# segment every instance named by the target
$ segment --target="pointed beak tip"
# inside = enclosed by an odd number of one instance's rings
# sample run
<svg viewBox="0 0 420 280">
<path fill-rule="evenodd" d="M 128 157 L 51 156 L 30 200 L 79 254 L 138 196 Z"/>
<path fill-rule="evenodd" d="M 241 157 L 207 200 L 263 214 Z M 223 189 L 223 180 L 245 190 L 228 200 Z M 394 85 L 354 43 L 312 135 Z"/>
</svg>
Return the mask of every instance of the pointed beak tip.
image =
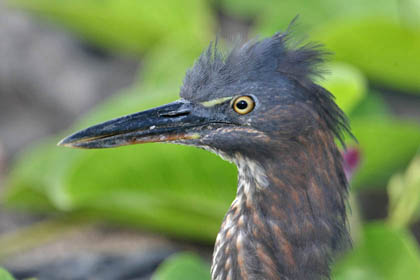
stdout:
<svg viewBox="0 0 420 280">
<path fill-rule="evenodd" d="M 56 145 L 60 147 L 75 148 L 77 148 L 76 142 L 72 141 L 71 136 L 67 136 L 69 137 L 66 137 L 60 140 Z"/>
<path fill-rule="evenodd" d="M 60 140 L 56 145 L 60 147 L 73 147 L 73 145 L 67 141 L 67 138 L 63 138 L 65 139 Z"/>
<path fill-rule="evenodd" d="M 76 149 L 89 149 L 89 147 L 87 146 L 82 145 L 77 143 L 78 142 L 67 142 L 66 139 L 64 139 L 62 140 L 56 144 L 58 147 L 62 147 Z"/>
</svg>

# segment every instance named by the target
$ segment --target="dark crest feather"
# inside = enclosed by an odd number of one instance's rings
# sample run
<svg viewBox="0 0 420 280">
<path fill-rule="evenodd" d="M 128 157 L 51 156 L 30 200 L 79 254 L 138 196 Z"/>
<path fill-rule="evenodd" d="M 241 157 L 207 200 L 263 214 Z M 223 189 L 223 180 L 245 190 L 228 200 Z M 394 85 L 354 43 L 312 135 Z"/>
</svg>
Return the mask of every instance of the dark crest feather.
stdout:
<svg viewBox="0 0 420 280">
<path fill-rule="evenodd" d="M 293 20 L 285 32 L 279 32 L 271 37 L 260 40 L 255 39 L 241 45 L 237 44 L 226 55 L 218 48 L 217 43 L 211 43 L 195 63 L 193 67 L 187 71 L 181 91 L 181 98 L 196 101 L 204 101 L 219 97 L 218 91 L 236 83 L 245 83 L 251 81 L 261 82 L 267 85 L 271 83 L 275 86 L 279 80 L 289 79 L 298 83 L 309 93 L 305 98 L 311 100 L 319 114 L 325 121 L 328 127 L 344 146 L 343 132 L 348 134 L 354 138 L 350 131 L 347 118 L 340 108 L 336 105 L 333 95 L 328 91 L 314 82 L 312 78 L 323 76 L 318 66 L 324 62 L 324 58 L 327 53 L 320 44 L 310 43 L 299 45 L 291 43 Z"/>
</svg>

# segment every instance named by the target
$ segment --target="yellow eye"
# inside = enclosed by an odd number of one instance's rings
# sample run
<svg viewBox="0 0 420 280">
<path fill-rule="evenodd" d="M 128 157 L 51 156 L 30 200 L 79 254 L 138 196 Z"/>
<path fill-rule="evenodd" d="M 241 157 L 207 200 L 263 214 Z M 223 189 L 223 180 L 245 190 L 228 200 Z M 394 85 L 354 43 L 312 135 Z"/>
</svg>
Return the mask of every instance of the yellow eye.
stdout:
<svg viewBox="0 0 420 280">
<path fill-rule="evenodd" d="M 239 114 L 246 114 L 250 112 L 254 109 L 255 103 L 253 99 L 249 96 L 242 96 L 237 98 L 236 98 L 233 103 L 233 109 Z"/>
</svg>

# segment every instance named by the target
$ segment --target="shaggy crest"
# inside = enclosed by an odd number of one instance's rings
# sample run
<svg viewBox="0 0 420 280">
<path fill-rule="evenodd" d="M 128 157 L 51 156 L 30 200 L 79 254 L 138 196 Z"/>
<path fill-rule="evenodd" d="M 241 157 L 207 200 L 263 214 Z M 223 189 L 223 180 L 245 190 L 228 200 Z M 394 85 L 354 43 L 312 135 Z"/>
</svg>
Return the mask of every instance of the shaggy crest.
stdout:
<svg viewBox="0 0 420 280">
<path fill-rule="evenodd" d="M 348 121 L 345 115 L 336 104 L 331 93 L 313 81 L 314 77 L 322 78 L 322 73 L 318 66 L 324 62 L 324 58 L 328 53 L 323 50 L 322 45 L 313 43 L 309 43 L 299 46 L 294 45 L 290 43 L 290 26 L 285 32 L 276 34 L 271 37 L 260 40 L 253 40 L 241 45 L 237 45 L 226 55 L 218 48 L 217 43 L 210 43 L 209 47 L 201 55 L 192 68 L 187 71 L 180 94 L 182 98 L 193 101 L 200 102 L 220 97 L 220 91 L 238 84 L 257 83 L 259 87 L 277 87 L 290 81 L 298 83 L 306 89 L 306 93 L 303 97 L 297 94 L 291 98 L 301 101 L 312 101 L 314 108 L 325 121 L 329 127 L 344 146 L 343 133 L 347 133 L 354 138 L 350 131 Z M 279 91 L 279 94 L 290 94 Z"/>
</svg>

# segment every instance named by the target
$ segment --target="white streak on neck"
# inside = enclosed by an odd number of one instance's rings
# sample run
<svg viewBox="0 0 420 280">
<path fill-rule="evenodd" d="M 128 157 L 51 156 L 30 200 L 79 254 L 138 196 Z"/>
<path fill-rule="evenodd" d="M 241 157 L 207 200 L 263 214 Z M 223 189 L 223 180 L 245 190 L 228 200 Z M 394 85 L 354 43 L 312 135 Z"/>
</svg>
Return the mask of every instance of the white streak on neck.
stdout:
<svg viewBox="0 0 420 280">
<path fill-rule="evenodd" d="M 251 159 L 244 157 L 240 154 L 236 153 L 233 159 L 238 168 L 239 184 L 243 183 L 245 188 L 250 188 L 252 184 L 249 182 L 255 181 L 255 186 L 259 189 L 263 189 L 269 187 L 269 182 L 265 171 L 261 164 Z M 248 192 L 245 190 L 246 194 Z"/>
</svg>

